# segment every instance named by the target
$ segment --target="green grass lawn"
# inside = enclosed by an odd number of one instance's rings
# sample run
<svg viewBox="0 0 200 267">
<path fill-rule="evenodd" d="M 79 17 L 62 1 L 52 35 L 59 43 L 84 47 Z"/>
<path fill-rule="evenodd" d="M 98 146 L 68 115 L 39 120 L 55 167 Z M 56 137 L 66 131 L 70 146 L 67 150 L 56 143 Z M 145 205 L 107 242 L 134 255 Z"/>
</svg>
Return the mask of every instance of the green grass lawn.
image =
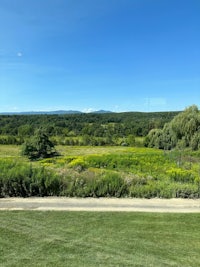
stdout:
<svg viewBox="0 0 200 267">
<path fill-rule="evenodd" d="M 0 267 L 9 266 L 17 267 L 30 266 L 69 266 L 85 266 L 89 267 L 102 266 L 169 266 L 200 266 L 200 214 L 173 214 L 149 213 L 87 212 L 61 212 L 15 211 L 0 211 Z"/>
</svg>

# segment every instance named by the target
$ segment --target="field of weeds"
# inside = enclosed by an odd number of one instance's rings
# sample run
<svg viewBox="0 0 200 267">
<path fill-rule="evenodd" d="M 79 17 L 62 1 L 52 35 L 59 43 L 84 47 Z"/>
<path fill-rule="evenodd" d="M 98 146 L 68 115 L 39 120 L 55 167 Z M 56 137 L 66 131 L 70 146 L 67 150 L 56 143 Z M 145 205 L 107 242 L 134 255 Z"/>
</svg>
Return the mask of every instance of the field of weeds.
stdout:
<svg viewBox="0 0 200 267">
<path fill-rule="evenodd" d="M 177 197 L 190 198 L 198 198 L 200 193 L 200 178 L 199 180 L 200 167 L 197 156 L 191 155 L 178 151 L 168 152 L 156 149 L 132 147 L 92 147 L 58 146 L 57 149 L 60 153 L 60 156 L 36 161 L 30 161 L 26 158 L 21 156 L 20 151 L 20 146 L 10 146 L 2 145 L 0 148 L 0 197 L 13 196 L 49 196 L 104 197 L 139 197 L 150 198 L 154 197 L 167 198 Z"/>
</svg>

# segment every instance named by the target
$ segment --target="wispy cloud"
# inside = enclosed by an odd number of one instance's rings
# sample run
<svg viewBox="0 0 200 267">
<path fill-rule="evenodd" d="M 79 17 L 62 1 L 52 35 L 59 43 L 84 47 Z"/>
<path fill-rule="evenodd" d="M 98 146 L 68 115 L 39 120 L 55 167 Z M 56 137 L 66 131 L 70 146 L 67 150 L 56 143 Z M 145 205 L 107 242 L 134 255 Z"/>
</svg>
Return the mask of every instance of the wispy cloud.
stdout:
<svg viewBox="0 0 200 267">
<path fill-rule="evenodd" d="M 87 108 L 83 110 L 84 113 L 88 113 L 96 111 L 98 109 L 91 108 Z"/>
</svg>

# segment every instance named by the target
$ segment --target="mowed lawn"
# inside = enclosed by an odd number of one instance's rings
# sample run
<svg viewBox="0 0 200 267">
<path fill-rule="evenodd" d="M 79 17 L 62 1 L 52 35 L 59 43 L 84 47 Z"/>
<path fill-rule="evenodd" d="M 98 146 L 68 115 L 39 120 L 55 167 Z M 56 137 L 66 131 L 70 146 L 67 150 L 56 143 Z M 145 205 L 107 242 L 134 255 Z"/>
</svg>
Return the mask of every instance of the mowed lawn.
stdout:
<svg viewBox="0 0 200 267">
<path fill-rule="evenodd" d="M 82 266 L 92 267 L 99 266 L 165 266 L 200 266 L 200 214 L 173 214 L 151 213 L 106 212 L 73 212 L 51 211 L 0 211 L 0 267 L 9 266 L 18 267 L 27 266 L 68 266 Z"/>
</svg>

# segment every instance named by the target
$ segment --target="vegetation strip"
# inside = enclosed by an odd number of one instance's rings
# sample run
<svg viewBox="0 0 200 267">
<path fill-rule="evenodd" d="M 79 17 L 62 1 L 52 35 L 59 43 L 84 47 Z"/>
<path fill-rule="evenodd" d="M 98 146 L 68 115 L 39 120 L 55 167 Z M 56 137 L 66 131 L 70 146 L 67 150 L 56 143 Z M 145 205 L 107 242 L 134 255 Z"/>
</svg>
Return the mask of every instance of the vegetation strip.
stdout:
<svg viewBox="0 0 200 267">
<path fill-rule="evenodd" d="M 0 197 L 36 197 L 40 196 L 91 197 L 101 197 L 156 198 L 199 198 L 200 194 L 199 157 L 198 155 L 185 152 L 181 154 L 176 151 L 163 152 L 162 150 L 152 148 L 130 147 L 70 147 L 64 146 L 57 149 L 62 151 L 60 156 L 30 162 L 25 158 L 20 155 L 20 147 L 0 145 Z"/>
</svg>

